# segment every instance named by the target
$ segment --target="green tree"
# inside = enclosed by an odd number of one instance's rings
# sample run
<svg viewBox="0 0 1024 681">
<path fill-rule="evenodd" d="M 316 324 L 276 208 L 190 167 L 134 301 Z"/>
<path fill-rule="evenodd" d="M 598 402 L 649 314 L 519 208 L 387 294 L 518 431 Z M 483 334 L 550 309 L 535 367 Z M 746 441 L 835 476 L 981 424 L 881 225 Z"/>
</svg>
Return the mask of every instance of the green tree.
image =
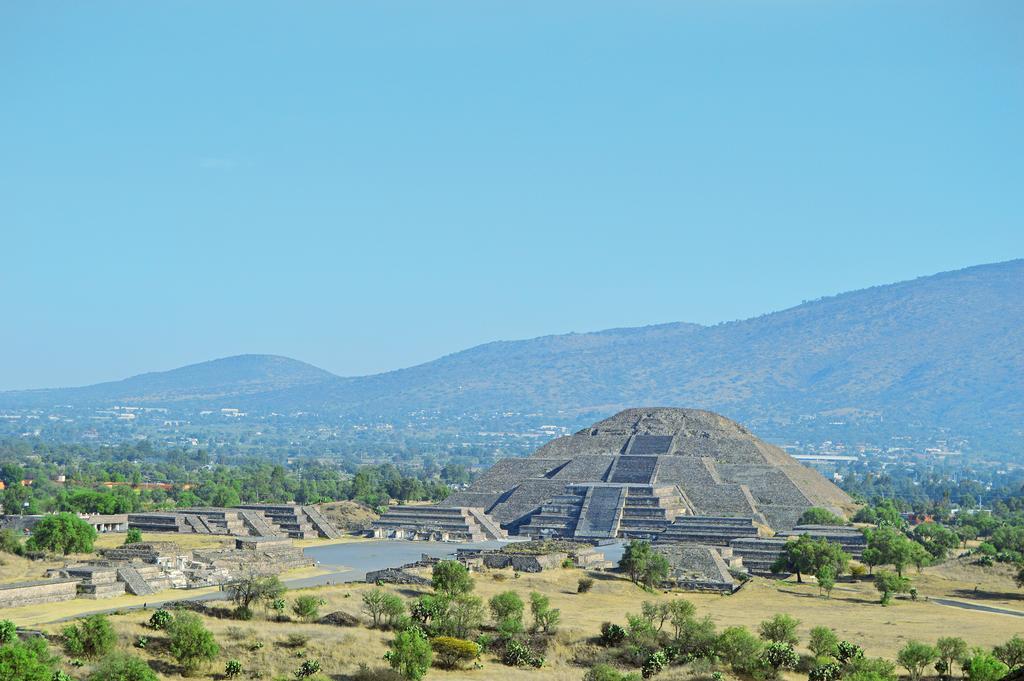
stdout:
<svg viewBox="0 0 1024 681">
<path fill-rule="evenodd" d="M 143 541 L 141 530 L 137 528 L 129 528 L 126 534 L 124 541 L 125 545 L 140 543 Z"/>
<path fill-rule="evenodd" d="M 377 588 L 363 593 L 362 597 L 364 612 L 372 618 L 374 628 L 380 627 L 382 623 L 389 594 L 381 589 Z"/>
<path fill-rule="evenodd" d="M 24 549 L 20 537 L 14 530 L 8 529 L 0 530 L 0 552 L 16 555 L 23 555 Z"/>
<path fill-rule="evenodd" d="M 170 652 L 182 667 L 187 675 L 194 673 L 203 663 L 213 660 L 221 650 L 211 632 L 206 628 L 198 615 L 188 612 L 178 612 L 167 627 Z"/>
<path fill-rule="evenodd" d="M 158 681 L 158 677 L 145 661 L 130 654 L 118 653 L 105 658 L 97 668 L 88 676 L 89 681 Z"/>
<path fill-rule="evenodd" d="M 937 640 L 936 647 L 938 658 L 942 662 L 946 676 L 952 676 L 953 669 L 953 665 L 966 657 L 968 652 L 968 646 L 964 639 L 957 637 L 944 637 Z"/>
<path fill-rule="evenodd" d="M 927 644 L 911 640 L 897 653 L 897 662 L 906 669 L 911 681 L 920 681 L 926 668 L 935 662 L 939 654 L 936 648 Z"/>
<path fill-rule="evenodd" d="M 684 628 L 694 619 L 695 611 L 695 607 L 692 602 L 679 598 L 671 601 L 667 604 L 669 613 L 669 618 L 674 630 L 673 638 L 677 640 L 681 638 Z"/>
<path fill-rule="evenodd" d="M 808 647 L 817 657 L 836 657 L 838 652 L 839 639 L 835 632 L 831 628 L 823 626 L 816 626 L 811 629 Z"/>
<path fill-rule="evenodd" d="M 24 642 L 16 640 L 7 644 L 0 646 L 0 679 L 22 681 L 51 681 L 54 671 L 55 660 L 49 653 L 45 639 L 35 637 Z"/>
<path fill-rule="evenodd" d="M 533 626 L 535 631 L 539 630 L 545 633 L 553 633 L 560 620 L 560 609 L 551 608 L 549 598 L 537 592 L 531 592 L 530 597 L 530 602 L 531 612 L 534 622 Z"/>
<path fill-rule="evenodd" d="M 815 575 L 817 583 L 819 588 L 819 592 L 825 592 L 826 598 L 830 598 L 831 593 L 835 586 L 836 580 L 835 569 L 830 565 L 824 565 L 819 567 Z"/>
<path fill-rule="evenodd" d="M 759 626 L 759 631 L 761 638 L 767 641 L 795 646 L 799 640 L 796 632 L 799 625 L 800 621 L 786 614 L 777 614 L 770 619 L 763 621 Z"/>
<path fill-rule="evenodd" d="M 895 573 L 888 571 L 881 571 L 875 575 L 874 583 L 875 587 L 881 594 L 881 605 L 888 605 L 891 601 L 893 594 L 904 593 L 909 592 L 911 585 L 910 580 Z"/>
<path fill-rule="evenodd" d="M 994 655 L 1011 669 L 1015 669 L 1024 666 L 1024 640 L 1018 636 L 1014 636 L 1003 644 L 995 646 L 993 650 Z"/>
<path fill-rule="evenodd" d="M 798 521 L 798 525 L 826 525 L 839 526 L 847 524 L 845 520 L 827 509 L 819 507 L 810 507 L 800 517 Z"/>
<path fill-rule="evenodd" d="M 281 598 L 286 591 L 286 588 L 277 576 L 263 576 L 251 571 L 227 585 L 227 589 L 230 597 L 243 619 L 249 619 L 252 615 L 252 606 L 259 602 L 271 603 L 276 599 Z"/>
<path fill-rule="evenodd" d="M 912 561 L 915 544 L 900 531 L 893 527 L 884 526 L 867 532 L 867 544 L 866 551 L 872 551 L 864 557 L 869 556 L 880 564 L 891 564 L 899 576 L 903 577 L 903 569 Z"/>
<path fill-rule="evenodd" d="M 622 558 L 619 564 L 620 568 L 627 572 L 633 582 L 647 589 L 652 588 L 667 579 L 670 568 L 670 564 L 665 556 L 654 550 L 649 542 L 642 540 L 632 540 L 626 547 Z"/>
<path fill-rule="evenodd" d="M 444 560 L 434 564 L 432 571 L 432 586 L 434 590 L 451 598 L 471 592 L 475 586 L 467 568 L 459 562 L 452 560 Z"/>
<path fill-rule="evenodd" d="M 433 658 L 433 653 L 429 642 L 423 633 L 417 627 L 411 627 L 399 632 L 391 643 L 390 648 L 385 657 L 392 668 L 408 681 L 419 681 L 426 673 L 431 665 Z"/>
<path fill-rule="evenodd" d="M 813 539 L 805 534 L 792 541 L 786 543 L 779 557 L 771 567 L 772 572 L 795 572 L 798 582 L 802 582 L 802 574 L 814 574 L 823 567 L 829 566 L 837 576 L 846 570 L 849 562 L 849 555 L 844 552 L 839 544 L 822 539 Z"/>
<path fill-rule="evenodd" d="M 485 611 L 482 599 L 468 594 L 464 594 L 452 600 L 441 618 L 440 629 L 447 635 L 457 638 L 465 639 L 478 630 L 483 623 Z"/>
<path fill-rule="evenodd" d="M 27 549 L 35 551 L 48 551 L 65 555 L 72 553 L 91 553 L 97 533 L 91 525 L 71 513 L 60 513 L 53 515 L 45 516 L 34 527 L 31 535 L 26 544 Z"/>
<path fill-rule="evenodd" d="M 85 618 L 77 625 L 70 625 L 64 628 L 62 632 L 67 649 L 72 655 L 96 658 L 106 655 L 112 651 L 116 643 L 116 634 L 107 616 L 102 614 L 96 614 Z"/>
</svg>

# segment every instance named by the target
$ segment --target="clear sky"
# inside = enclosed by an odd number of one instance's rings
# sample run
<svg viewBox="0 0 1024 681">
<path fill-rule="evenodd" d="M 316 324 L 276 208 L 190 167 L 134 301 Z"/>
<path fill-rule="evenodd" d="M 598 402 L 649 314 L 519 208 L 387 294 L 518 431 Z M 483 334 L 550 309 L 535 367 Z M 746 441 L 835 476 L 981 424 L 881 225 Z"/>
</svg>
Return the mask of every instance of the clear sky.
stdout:
<svg viewBox="0 0 1024 681">
<path fill-rule="evenodd" d="M 849 1 L 567 2 L 16 2 L 0 4 L 0 389 L 84 384 L 238 353 L 283 353 L 347 376 L 407 366 L 489 340 L 675 321 L 710 323 L 752 316 L 827 294 L 1024 255 L 1024 2 Z"/>
</svg>

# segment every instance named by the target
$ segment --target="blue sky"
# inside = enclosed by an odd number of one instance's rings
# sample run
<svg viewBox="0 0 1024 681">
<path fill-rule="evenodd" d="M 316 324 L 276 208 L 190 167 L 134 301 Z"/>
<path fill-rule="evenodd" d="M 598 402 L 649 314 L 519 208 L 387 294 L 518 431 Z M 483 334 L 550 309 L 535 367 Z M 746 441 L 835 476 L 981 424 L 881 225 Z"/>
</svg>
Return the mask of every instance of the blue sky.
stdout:
<svg viewBox="0 0 1024 681">
<path fill-rule="evenodd" d="M 407 366 L 489 340 L 674 321 L 719 322 L 781 309 L 821 295 L 1024 255 L 1024 40 L 1024 2 L 431 2 L 246 2 L 0 3 L 0 300 L 0 389 L 82 384 L 249 351 L 290 355 L 347 376 Z"/>
</svg>

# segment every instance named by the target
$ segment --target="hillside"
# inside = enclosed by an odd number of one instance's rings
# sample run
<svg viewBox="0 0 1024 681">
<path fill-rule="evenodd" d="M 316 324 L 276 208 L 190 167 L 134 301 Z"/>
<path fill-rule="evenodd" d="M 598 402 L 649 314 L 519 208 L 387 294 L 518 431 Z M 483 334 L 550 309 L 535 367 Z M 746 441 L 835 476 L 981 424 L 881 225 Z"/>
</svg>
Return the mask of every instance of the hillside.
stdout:
<svg viewBox="0 0 1024 681">
<path fill-rule="evenodd" d="M 123 380 L 75 388 L 0 392 L 0 405 L 9 407 L 42 406 L 57 404 L 90 405 L 108 403 L 124 403 L 154 405 L 176 403 L 201 403 L 277 391 L 298 386 L 310 386 L 337 379 L 333 374 L 303 362 L 281 356 L 252 354 L 230 357 L 194 364 L 168 371 L 141 374 Z"/>
<path fill-rule="evenodd" d="M 540 412 L 578 425 L 636 405 L 684 406 L 718 411 L 767 435 L 784 434 L 811 418 L 864 418 L 894 428 L 951 426 L 974 437 L 1019 438 L 1024 408 L 1024 259 L 964 269 L 820 299 L 756 318 L 707 327 L 682 323 L 489 343 L 407 369 L 358 378 L 341 378 L 287 358 L 260 356 L 231 358 L 86 388 L 0 393 L 0 406 L 118 401 L 236 406 L 265 411 L 308 410 L 323 414 L 398 418 L 423 409 L 449 413 Z"/>
</svg>

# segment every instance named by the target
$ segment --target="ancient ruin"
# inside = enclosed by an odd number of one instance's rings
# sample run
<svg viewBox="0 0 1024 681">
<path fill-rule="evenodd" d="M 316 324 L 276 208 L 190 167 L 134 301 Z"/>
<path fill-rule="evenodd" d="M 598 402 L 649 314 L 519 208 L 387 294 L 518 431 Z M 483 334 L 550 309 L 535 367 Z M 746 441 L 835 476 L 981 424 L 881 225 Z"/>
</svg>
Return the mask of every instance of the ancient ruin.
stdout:
<svg viewBox="0 0 1024 681">
<path fill-rule="evenodd" d="M 133 513 L 127 516 L 128 526 L 146 532 L 161 532 L 270 537 L 277 536 L 299 539 L 323 537 L 333 539 L 343 536 L 320 512 L 315 506 L 292 504 L 251 504 L 230 508 L 194 508 L 160 512 Z"/>
</svg>

